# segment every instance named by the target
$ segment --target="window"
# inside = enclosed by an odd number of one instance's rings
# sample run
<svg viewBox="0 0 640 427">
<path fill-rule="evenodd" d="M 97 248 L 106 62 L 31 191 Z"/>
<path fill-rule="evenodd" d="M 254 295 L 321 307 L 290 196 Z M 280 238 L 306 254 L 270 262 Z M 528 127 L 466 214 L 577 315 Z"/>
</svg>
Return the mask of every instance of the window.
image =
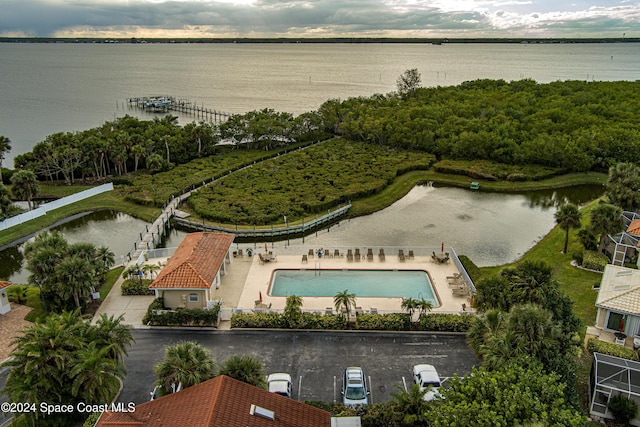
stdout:
<svg viewBox="0 0 640 427">
<path fill-rule="evenodd" d="M 624 315 L 617 313 L 613 312 L 609 312 L 608 320 L 607 321 L 606 328 L 610 330 L 618 331 L 622 328 L 624 328 Z"/>
<path fill-rule="evenodd" d="M 189 302 L 198 302 L 199 300 L 199 295 L 196 293 L 192 293 L 190 294 L 189 295 Z"/>
</svg>

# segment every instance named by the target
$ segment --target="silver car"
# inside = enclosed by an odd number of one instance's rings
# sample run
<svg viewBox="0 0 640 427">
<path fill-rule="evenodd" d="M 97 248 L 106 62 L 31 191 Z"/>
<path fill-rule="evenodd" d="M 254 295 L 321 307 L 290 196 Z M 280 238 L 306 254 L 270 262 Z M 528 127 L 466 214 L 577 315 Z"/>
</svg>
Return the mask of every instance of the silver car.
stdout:
<svg viewBox="0 0 640 427">
<path fill-rule="evenodd" d="M 287 373 L 274 373 L 267 376 L 268 391 L 274 393 L 281 395 L 288 398 L 291 398 L 291 391 L 292 385 L 291 376 Z"/>
<path fill-rule="evenodd" d="M 343 373 L 342 390 L 343 404 L 348 405 L 357 405 L 368 404 L 368 399 L 369 393 L 366 378 L 363 369 L 359 367 L 347 367 Z"/>
</svg>

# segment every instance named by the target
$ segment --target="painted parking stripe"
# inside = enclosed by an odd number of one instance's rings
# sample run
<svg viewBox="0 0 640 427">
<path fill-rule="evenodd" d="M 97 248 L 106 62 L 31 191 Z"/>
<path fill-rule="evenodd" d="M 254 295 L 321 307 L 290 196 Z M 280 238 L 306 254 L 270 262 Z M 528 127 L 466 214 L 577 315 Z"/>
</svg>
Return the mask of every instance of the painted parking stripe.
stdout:
<svg viewBox="0 0 640 427">
<path fill-rule="evenodd" d="M 302 380 L 302 376 L 299 377 L 298 392 L 298 399 L 296 400 L 300 401 L 301 399 L 301 394 Z"/>
</svg>

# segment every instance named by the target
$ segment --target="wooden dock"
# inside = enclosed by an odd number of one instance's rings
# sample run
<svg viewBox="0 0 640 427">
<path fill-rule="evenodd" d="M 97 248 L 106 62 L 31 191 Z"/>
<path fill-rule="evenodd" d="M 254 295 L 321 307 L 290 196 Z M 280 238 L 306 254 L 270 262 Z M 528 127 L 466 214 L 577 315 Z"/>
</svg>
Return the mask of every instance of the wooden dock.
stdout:
<svg viewBox="0 0 640 427">
<path fill-rule="evenodd" d="M 308 235 L 314 231 L 336 222 L 340 217 L 344 216 L 351 207 L 351 202 L 346 205 L 339 207 L 333 211 L 329 211 L 325 214 L 305 223 L 304 221 L 300 224 L 276 227 L 272 226 L 270 228 L 266 227 L 240 228 L 237 227 L 233 228 L 212 224 L 204 224 L 182 218 L 174 217 L 175 223 L 195 231 L 216 231 L 234 234 L 238 239 L 247 240 L 264 238 L 281 240 L 289 238 Z"/>
<path fill-rule="evenodd" d="M 190 115 L 202 120 L 217 124 L 226 121 L 231 115 L 231 113 L 223 112 L 197 105 L 194 103 L 185 99 L 177 99 L 176 97 L 168 95 L 161 95 L 159 96 L 135 97 L 128 98 L 128 104 L 130 108 L 141 109 L 145 111 L 159 113 L 178 112 L 184 114 Z"/>
</svg>

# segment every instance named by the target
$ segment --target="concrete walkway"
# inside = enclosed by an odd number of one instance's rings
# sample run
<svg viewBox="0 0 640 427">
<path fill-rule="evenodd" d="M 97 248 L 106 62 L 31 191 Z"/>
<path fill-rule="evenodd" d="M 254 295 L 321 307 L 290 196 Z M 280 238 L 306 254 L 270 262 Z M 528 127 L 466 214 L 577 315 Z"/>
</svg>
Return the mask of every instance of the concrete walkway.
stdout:
<svg viewBox="0 0 640 427">
<path fill-rule="evenodd" d="M 124 314 L 123 324 L 129 325 L 133 327 L 143 327 L 142 320 L 147 311 L 148 307 L 155 298 L 152 296 L 123 296 L 121 292 L 121 286 L 124 279 L 120 276 L 105 299 L 102 303 L 94 316 L 92 322 L 95 322 L 103 314 L 110 316 L 118 317 Z"/>
</svg>

